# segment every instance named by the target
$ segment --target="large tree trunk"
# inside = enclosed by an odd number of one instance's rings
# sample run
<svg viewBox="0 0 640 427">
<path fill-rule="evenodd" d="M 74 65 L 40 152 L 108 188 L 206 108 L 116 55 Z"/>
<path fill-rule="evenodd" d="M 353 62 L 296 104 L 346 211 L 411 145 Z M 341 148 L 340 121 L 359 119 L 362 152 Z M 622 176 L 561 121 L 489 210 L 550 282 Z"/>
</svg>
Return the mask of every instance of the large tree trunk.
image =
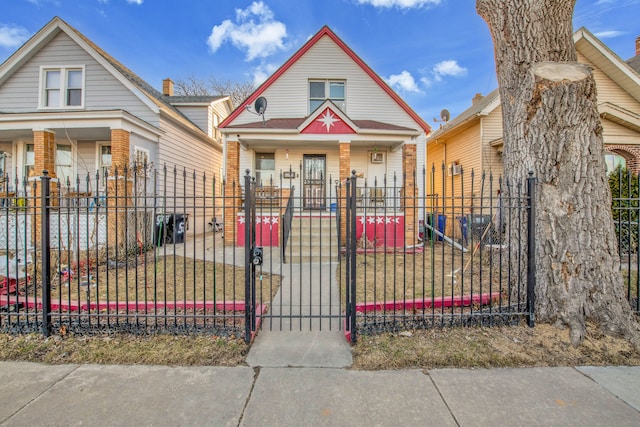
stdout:
<svg viewBox="0 0 640 427">
<path fill-rule="evenodd" d="M 572 36 L 572 17 L 575 0 L 477 0 L 477 10 L 488 24 L 493 37 L 504 124 L 504 167 L 506 178 L 512 182 L 521 181 L 531 170 L 538 179 L 536 203 L 536 280 L 536 318 L 540 320 L 557 321 L 570 327 L 572 344 L 577 345 L 584 339 L 587 319 L 596 320 L 608 333 L 625 335 L 637 344 L 638 328 L 624 294 L 611 212 L 611 198 L 604 165 L 602 129 L 597 109 L 595 82 L 589 68 L 578 63 Z"/>
</svg>

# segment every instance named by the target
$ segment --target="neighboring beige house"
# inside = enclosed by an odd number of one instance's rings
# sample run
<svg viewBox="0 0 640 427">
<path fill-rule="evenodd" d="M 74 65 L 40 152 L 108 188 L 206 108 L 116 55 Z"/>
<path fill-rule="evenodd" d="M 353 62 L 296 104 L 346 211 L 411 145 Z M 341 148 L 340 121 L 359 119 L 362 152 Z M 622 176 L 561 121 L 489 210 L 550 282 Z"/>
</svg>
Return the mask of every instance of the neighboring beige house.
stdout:
<svg viewBox="0 0 640 427">
<path fill-rule="evenodd" d="M 173 168 L 178 168 L 176 191 L 182 196 L 182 171 L 186 168 L 188 177 L 206 174 L 209 179 L 220 176 L 223 148 L 221 135 L 217 127 L 232 111 L 230 97 L 173 97 L 173 83 L 168 79 L 163 82 L 163 93 L 159 92 L 60 18 L 55 17 L 32 37 L 0 66 L 0 168 L 4 177 L 0 192 L 18 193 L 24 189 L 21 184 L 24 178 L 39 176 L 45 168 L 59 183 L 55 186 L 60 192 L 69 191 L 65 183 L 70 182 L 73 192 L 108 192 L 107 186 L 96 188 L 93 183 L 97 171 L 109 170 L 111 176 L 116 169 L 146 162 L 157 168 L 167 167 L 171 174 L 166 189 L 163 179 L 149 181 L 146 191 L 173 196 Z M 192 221 L 191 232 L 200 231 L 205 221 Z M 192 195 L 194 186 L 186 184 L 187 196 Z M 204 185 L 195 186 L 197 195 L 203 191 Z M 92 182 L 87 189 L 87 174 Z M 76 184 L 76 176 L 80 176 L 80 186 Z"/>
<path fill-rule="evenodd" d="M 433 178 L 428 174 L 426 191 L 439 201 L 452 195 L 468 197 L 472 195 L 489 197 L 489 175 L 494 176 L 493 191 L 497 190 L 499 185 L 498 179 L 502 174 L 502 113 L 498 89 L 483 97 L 479 94 L 474 97 L 471 107 L 430 135 L 427 140 L 427 166 L 435 166 L 436 172 Z M 640 66 L 640 38 L 636 40 L 636 57 L 626 62 L 621 59 L 586 29 L 582 28 L 573 34 L 579 62 L 592 66 L 598 93 L 598 107 L 602 121 L 607 170 L 612 170 L 619 164 L 625 165 L 636 172 L 640 172 L 640 75 L 631 68 Z M 487 179 L 482 190 L 480 178 L 485 171 Z M 476 178 L 471 182 L 470 173 L 473 169 Z"/>
<path fill-rule="evenodd" d="M 425 155 L 425 140 L 430 128 L 387 84 L 330 29 L 325 26 L 307 42 L 221 124 L 225 145 L 225 169 L 227 182 L 237 181 L 242 186 L 245 169 L 251 170 L 261 184 L 278 191 L 296 186 L 296 207 L 302 211 L 328 211 L 336 199 L 336 182 L 346 180 L 354 169 L 360 177 L 358 183 L 363 208 L 375 206 L 396 211 L 393 220 L 405 224 L 406 234 L 414 234 L 417 209 L 401 209 L 402 194 L 424 194 L 422 178 L 414 179 L 414 173 L 423 169 Z M 238 212 L 229 211 L 225 216 L 225 229 L 237 226 Z M 255 103 L 261 97 L 267 104 L 263 117 L 256 116 Z M 368 187 L 381 186 L 375 193 L 372 188 L 364 189 L 365 182 Z M 280 181 L 281 172 L 290 178 Z"/>
</svg>

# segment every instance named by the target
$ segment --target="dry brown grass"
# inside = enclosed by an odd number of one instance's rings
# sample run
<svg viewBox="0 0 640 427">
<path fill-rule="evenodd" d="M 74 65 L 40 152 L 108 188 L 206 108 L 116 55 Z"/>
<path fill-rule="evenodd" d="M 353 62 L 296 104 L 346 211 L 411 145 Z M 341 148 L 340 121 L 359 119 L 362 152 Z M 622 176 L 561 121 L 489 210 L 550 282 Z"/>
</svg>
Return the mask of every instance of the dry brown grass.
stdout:
<svg viewBox="0 0 640 427">
<path fill-rule="evenodd" d="M 367 302 L 411 299 L 468 294 L 481 292 L 480 283 L 482 283 L 482 292 L 489 292 L 489 283 L 492 284 L 491 292 L 500 292 L 498 266 L 500 260 L 498 251 L 483 249 L 472 256 L 472 252 L 465 253 L 436 241 L 432 247 L 428 247 L 422 252 L 411 253 L 397 252 L 372 252 L 356 255 L 356 297 L 358 302 Z M 338 270 L 341 282 L 344 286 L 345 272 Z M 506 258 L 501 262 L 506 265 Z"/>
<path fill-rule="evenodd" d="M 87 279 L 76 275 L 71 281 L 60 280 L 55 282 L 55 287 L 52 293 L 52 300 L 57 301 L 60 296 L 64 299 L 81 299 L 90 291 L 92 297 L 105 301 L 123 301 L 127 300 L 152 301 L 196 300 L 223 301 L 244 300 L 245 292 L 244 268 L 208 261 L 204 261 L 178 256 L 167 256 L 154 259 L 150 258 L 146 260 L 140 258 L 137 265 L 133 263 L 116 268 L 109 268 L 105 265 L 98 267 L 97 271 L 91 271 L 93 278 L 91 287 L 78 285 Z M 280 284 L 281 276 L 275 275 L 263 274 L 263 288 L 267 294 L 275 295 Z"/>
<path fill-rule="evenodd" d="M 469 368 L 604 365 L 640 365 L 640 353 L 626 340 L 603 335 L 594 324 L 589 325 L 587 337 L 580 347 L 570 345 L 568 331 L 545 324 L 538 324 L 534 329 L 524 326 L 484 328 L 446 328 L 369 336 L 359 335 L 357 345 L 353 347 L 354 369 L 367 370 L 398 369 Z M 36 334 L 15 336 L 0 333 L 0 360 L 17 360 L 57 364 L 72 363 L 224 366 L 243 365 L 249 348 L 242 340 L 205 335 L 189 336 L 173 336 L 161 335 L 146 337 L 119 335 L 104 337 L 74 337 L 69 335 L 46 338 Z"/>
<path fill-rule="evenodd" d="M 417 368 L 425 369 L 440 368 L 479 368 L 502 367 L 559 366 L 600 365 L 640 365 L 640 352 L 624 339 L 603 335 L 595 325 L 590 323 L 585 341 L 578 347 L 572 347 L 569 338 L 568 329 L 562 329 L 546 324 L 539 324 L 534 329 L 526 326 L 483 328 L 450 328 L 414 331 L 409 333 L 385 334 L 370 336 L 360 335 L 358 344 L 353 348 L 354 368 L 368 370 Z"/>
<path fill-rule="evenodd" d="M 119 335 L 103 337 L 87 337 L 57 336 L 48 338 L 35 334 L 14 336 L 0 333 L 0 360 L 15 360 L 54 364 L 83 363 L 100 364 L 143 365 L 178 365 L 187 366 L 196 365 L 235 366 L 243 363 L 249 347 L 241 340 L 202 335 L 198 336 L 178 336 L 160 335 L 148 337 L 142 337 L 130 335 Z"/>
</svg>

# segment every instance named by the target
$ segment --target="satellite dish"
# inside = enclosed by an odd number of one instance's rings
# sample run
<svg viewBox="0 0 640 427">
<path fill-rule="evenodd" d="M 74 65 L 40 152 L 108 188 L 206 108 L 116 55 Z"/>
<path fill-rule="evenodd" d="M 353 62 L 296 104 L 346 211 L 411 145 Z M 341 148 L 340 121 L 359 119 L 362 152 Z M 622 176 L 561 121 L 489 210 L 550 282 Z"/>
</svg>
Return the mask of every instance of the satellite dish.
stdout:
<svg viewBox="0 0 640 427">
<path fill-rule="evenodd" d="M 258 98 L 257 98 L 254 105 L 254 109 L 256 113 L 263 116 L 267 106 L 267 101 L 265 97 L 260 97 Z"/>
<path fill-rule="evenodd" d="M 450 120 L 450 113 L 447 109 L 443 109 L 440 114 L 441 119 L 446 123 L 447 122 Z"/>
</svg>

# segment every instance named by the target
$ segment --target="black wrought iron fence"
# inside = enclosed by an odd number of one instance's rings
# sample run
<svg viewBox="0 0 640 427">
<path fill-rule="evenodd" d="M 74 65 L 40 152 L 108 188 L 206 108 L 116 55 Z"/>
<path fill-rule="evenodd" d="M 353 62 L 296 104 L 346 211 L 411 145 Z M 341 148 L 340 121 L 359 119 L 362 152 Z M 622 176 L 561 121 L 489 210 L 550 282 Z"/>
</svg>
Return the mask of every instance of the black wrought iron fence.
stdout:
<svg viewBox="0 0 640 427">
<path fill-rule="evenodd" d="M 357 334 L 422 327 L 510 324 L 526 319 L 533 324 L 535 275 L 534 240 L 535 180 L 532 176 L 514 184 L 485 174 L 448 174 L 446 169 L 390 180 L 394 186 L 371 187 L 355 175 L 343 182 L 327 180 L 325 208 L 305 209 L 304 191 L 295 192 L 292 178 L 271 182 L 269 186 L 254 185 L 249 202 L 241 184 L 172 169 L 149 170 L 133 168 L 108 176 L 93 175 L 63 183 L 44 177 L 21 184 L 17 193 L 0 193 L 0 330 L 12 332 L 73 332 L 83 334 L 123 331 L 134 333 L 181 333 L 204 332 L 250 339 L 265 318 L 271 325 L 303 325 L 303 319 L 343 329 L 353 341 Z M 614 194 L 613 211 L 619 241 L 638 242 L 638 195 Z M 622 272 L 630 301 L 638 311 L 638 256 L 632 245 L 621 245 Z M 247 256 L 247 236 L 263 251 L 264 265 L 252 269 L 253 255 Z M 369 203 L 360 195 L 392 197 L 394 202 Z M 247 292 L 247 274 L 254 274 L 251 290 Z M 279 291 L 284 280 L 288 294 Z"/>
<path fill-rule="evenodd" d="M 0 212 L 0 234 L 4 233 L 1 246 L 0 275 L 3 282 L 0 292 L 0 330 L 14 332 L 41 331 L 46 334 L 63 331 L 85 334 L 120 331 L 135 333 L 161 332 L 184 333 L 203 331 L 224 335 L 243 335 L 245 303 L 243 267 L 242 262 L 232 242 L 235 232 L 230 232 L 226 239 L 219 227 L 210 227 L 209 223 L 223 217 L 223 211 L 240 212 L 242 199 L 229 190 L 237 184 L 173 169 L 150 170 L 146 168 L 115 171 L 113 176 L 92 176 L 76 180 L 75 185 L 52 180 L 47 175 L 27 184 L 19 203 L 16 197 L 4 197 Z"/>
<path fill-rule="evenodd" d="M 403 184 L 392 192 L 400 195 L 397 203 L 378 206 L 361 202 L 359 181 L 355 174 L 347 184 L 345 257 L 340 273 L 346 297 L 347 321 L 353 341 L 356 330 L 361 333 L 459 325 L 482 325 L 511 324 L 526 319 L 533 325 L 533 288 L 535 284 L 535 267 L 534 251 L 527 251 L 527 244 L 533 242 L 533 235 L 526 234 L 535 224 L 532 219 L 535 179 L 531 177 L 514 184 L 495 179 L 490 175 L 461 174 L 451 177 L 444 170 L 436 171 L 434 167 L 430 172 L 396 181 Z M 411 193 L 412 186 L 426 189 L 426 197 Z M 367 194 L 387 194 L 365 186 Z"/>
<path fill-rule="evenodd" d="M 612 213 L 621 262 L 621 272 L 628 300 L 636 313 L 640 313 L 640 300 L 637 296 L 640 292 L 640 278 L 638 274 L 640 270 L 640 261 L 638 247 L 640 240 L 640 177 L 625 169 L 619 168 L 609 175 L 609 181 L 612 192 Z"/>
</svg>

